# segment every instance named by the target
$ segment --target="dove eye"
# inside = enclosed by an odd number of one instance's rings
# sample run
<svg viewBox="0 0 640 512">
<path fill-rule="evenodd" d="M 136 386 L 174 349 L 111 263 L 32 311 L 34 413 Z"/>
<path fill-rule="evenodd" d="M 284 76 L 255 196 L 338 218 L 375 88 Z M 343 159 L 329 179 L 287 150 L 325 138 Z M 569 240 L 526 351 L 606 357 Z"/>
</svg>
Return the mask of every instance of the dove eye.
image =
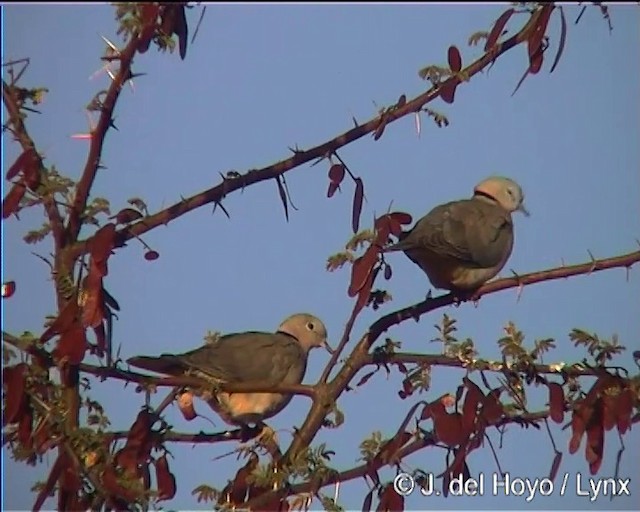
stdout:
<svg viewBox="0 0 640 512">
<path fill-rule="evenodd" d="M 313 323 L 312 322 L 308 322 L 306 325 L 307 329 L 311 331 L 313 331 L 315 327 Z"/>
</svg>

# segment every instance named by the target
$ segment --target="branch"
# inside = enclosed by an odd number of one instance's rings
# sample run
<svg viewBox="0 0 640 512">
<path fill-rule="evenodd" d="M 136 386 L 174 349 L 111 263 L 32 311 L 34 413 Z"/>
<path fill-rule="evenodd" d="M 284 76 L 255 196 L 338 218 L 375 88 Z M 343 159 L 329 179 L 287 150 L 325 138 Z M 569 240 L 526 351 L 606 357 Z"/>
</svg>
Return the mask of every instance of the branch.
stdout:
<svg viewBox="0 0 640 512">
<path fill-rule="evenodd" d="M 240 428 L 236 430 L 218 433 L 208 434 L 202 431 L 195 434 L 175 432 L 167 432 L 161 435 L 163 441 L 182 443 L 202 444 L 203 443 L 215 443 L 227 441 L 241 440 L 244 433 Z M 110 443 L 118 439 L 126 439 L 130 433 L 129 431 L 104 432 L 105 439 Z"/>
<path fill-rule="evenodd" d="M 337 400 L 357 373 L 368 360 L 370 346 L 389 328 L 411 318 L 419 319 L 423 314 L 451 304 L 456 300 L 452 293 L 428 299 L 419 303 L 385 315 L 373 323 L 357 344 L 336 376 L 328 385 L 325 396 L 315 402 L 302 426 L 297 432 L 284 457 L 289 461 L 304 447 L 309 445 L 319 430 L 331 404 Z M 624 255 L 572 266 L 566 266 L 509 278 L 499 279 L 485 284 L 476 294 L 477 298 L 503 290 L 540 282 L 580 275 L 618 267 L 629 267 L 640 261 L 640 250 Z"/>
<path fill-rule="evenodd" d="M 317 479 L 308 481 L 288 487 L 288 495 L 316 492 L 321 488 L 332 484 L 341 483 L 359 478 L 363 478 L 371 472 L 371 464 L 363 464 L 330 476 L 320 484 Z M 407 444 L 402 448 L 385 464 L 381 464 L 376 467 L 392 466 L 398 461 L 429 446 L 437 446 L 437 439 L 432 434 L 428 434 Z M 537 423 L 544 421 L 550 414 L 547 410 L 533 413 L 506 416 L 494 425 L 497 428 L 510 424 Z M 250 509 L 259 510 L 262 504 L 273 499 L 280 491 L 270 491 L 242 504 L 242 509 Z"/>
<path fill-rule="evenodd" d="M 131 76 L 131 65 L 139 44 L 139 37 L 132 37 L 127 45 L 118 56 L 119 64 L 118 72 L 114 77 L 102 104 L 100 117 L 96 127 L 91 133 L 90 149 L 82 175 L 76 186 L 74 201 L 69 217 L 67 232 L 70 241 L 76 241 L 80 232 L 82 225 L 81 219 L 86 207 L 88 198 L 100 164 L 101 156 L 106 134 L 108 130 L 112 125 L 114 110 L 122 88 Z M 77 254 L 72 254 L 69 259 L 73 261 Z"/>
<path fill-rule="evenodd" d="M 439 355 L 408 353 L 394 353 L 387 356 L 382 360 L 373 355 L 366 356 L 363 360 L 363 365 L 373 365 L 378 366 L 386 364 L 405 363 L 426 363 L 430 365 L 450 367 L 463 368 L 475 371 L 486 371 L 503 372 L 505 368 L 502 361 L 492 361 L 478 360 L 471 362 L 463 361 L 457 358 Z M 566 365 L 562 363 L 554 364 L 536 364 L 529 366 L 538 374 L 554 374 L 571 376 L 575 377 L 584 376 L 600 376 L 604 368 L 587 368 L 578 364 L 574 365 Z M 509 364 L 506 369 L 511 369 Z"/>
<path fill-rule="evenodd" d="M 25 125 L 18 105 L 12 93 L 13 86 L 10 86 L 2 79 L 3 91 L 3 101 L 8 112 L 10 121 L 13 126 L 13 133 L 24 151 L 33 150 L 39 168 L 38 172 L 42 177 L 42 170 L 44 166 L 42 159 L 36 148 L 34 141 L 30 136 Z M 43 203 L 49 222 L 50 222 L 56 248 L 62 248 L 64 245 L 64 230 L 62 218 L 52 194 L 48 192 L 43 195 Z"/>
<path fill-rule="evenodd" d="M 209 203 L 218 203 L 229 194 L 257 183 L 275 178 L 303 164 L 326 156 L 370 133 L 376 132 L 382 124 L 387 125 L 407 115 L 418 112 L 428 103 L 440 96 L 442 90 L 455 83 L 461 85 L 495 61 L 510 49 L 527 40 L 530 28 L 530 21 L 515 35 L 494 47 L 458 73 L 439 84 L 434 85 L 427 91 L 401 105 L 396 106 L 358 126 L 343 133 L 328 141 L 307 150 L 296 150 L 292 157 L 260 169 L 255 169 L 233 178 L 224 178 L 220 184 L 183 200 L 118 231 L 117 239 L 121 247 L 129 240 L 145 233 L 156 227 L 167 224 L 184 214 Z M 86 240 L 74 247 L 74 257 L 87 251 Z M 466 77 L 462 82 L 460 77 Z"/>
</svg>

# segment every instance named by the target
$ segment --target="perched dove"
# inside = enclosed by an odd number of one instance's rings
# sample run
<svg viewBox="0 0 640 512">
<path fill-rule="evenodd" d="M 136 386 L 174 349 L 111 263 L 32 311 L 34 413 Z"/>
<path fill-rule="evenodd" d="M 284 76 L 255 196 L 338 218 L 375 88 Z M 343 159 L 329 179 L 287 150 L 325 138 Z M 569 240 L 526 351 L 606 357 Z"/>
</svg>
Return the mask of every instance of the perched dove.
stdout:
<svg viewBox="0 0 640 512">
<path fill-rule="evenodd" d="M 267 382 L 273 385 L 282 384 L 300 384 L 304 378 L 309 351 L 317 347 L 324 347 L 329 353 L 333 352 L 327 341 L 327 330 L 322 321 L 311 314 L 301 313 L 290 316 L 281 323 L 276 333 L 257 332 L 253 331 L 227 334 L 210 343 L 191 351 L 180 354 L 164 354 L 157 357 L 135 356 L 127 361 L 130 365 L 158 373 L 174 376 L 189 375 L 204 379 L 214 384 L 218 383 Z M 228 424 L 244 426 L 251 423 L 257 424 L 279 413 L 290 401 L 293 396 L 274 393 L 228 393 L 211 390 L 206 399 L 211 408 Z M 202 397 L 202 392 L 196 392 Z"/>
<path fill-rule="evenodd" d="M 402 234 L 399 242 L 383 249 L 384 252 L 404 251 L 408 258 L 421 268 L 427 275 L 434 287 L 454 291 L 468 292 L 476 289 L 495 276 L 505 265 L 512 251 L 514 240 L 514 232 L 511 213 L 517 210 L 529 215 L 523 204 L 524 195 L 519 185 L 511 179 L 503 177 L 490 177 L 476 185 L 472 198 L 450 202 L 437 206 L 419 220 L 411 230 Z"/>
</svg>

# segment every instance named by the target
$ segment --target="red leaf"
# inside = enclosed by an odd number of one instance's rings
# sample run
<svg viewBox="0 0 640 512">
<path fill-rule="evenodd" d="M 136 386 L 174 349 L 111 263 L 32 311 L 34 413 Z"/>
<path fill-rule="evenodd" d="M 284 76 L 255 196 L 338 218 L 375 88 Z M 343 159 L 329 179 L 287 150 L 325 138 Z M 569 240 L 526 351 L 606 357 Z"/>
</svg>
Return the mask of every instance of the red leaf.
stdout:
<svg viewBox="0 0 640 512">
<path fill-rule="evenodd" d="M 545 34 L 552 11 L 555 7 L 551 4 L 545 4 L 541 9 L 541 11 L 536 21 L 536 24 L 528 40 L 528 51 L 530 62 L 529 73 L 534 74 L 539 72 L 542 66 L 543 60 L 542 42 Z"/>
<path fill-rule="evenodd" d="M 287 199 L 286 192 L 282 183 L 280 176 L 276 176 L 275 180 L 276 180 L 278 188 L 280 198 L 284 208 L 285 216 L 285 217 L 288 223 L 289 218 L 288 209 L 288 203 Z"/>
<path fill-rule="evenodd" d="M 354 308 L 357 312 L 361 311 L 369 302 L 370 294 L 376 277 L 380 269 L 381 268 L 377 267 L 370 273 L 364 286 L 360 289 L 358 297 L 356 304 Z"/>
<path fill-rule="evenodd" d="M 459 81 L 455 79 L 448 79 L 445 83 L 440 86 L 440 95 L 445 103 L 451 104 L 454 102 L 455 94 L 456 89 L 459 83 Z"/>
<path fill-rule="evenodd" d="M 44 486 L 42 488 L 38 495 L 33 507 L 33 512 L 38 512 L 53 490 L 56 483 L 60 477 L 64 468 L 70 463 L 64 450 L 57 458 L 52 467 Z"/>
<path fill-rule="evenodd" d="M 25 161 L 23 169 L 24 182 L 29 189 L 35 192 L 41 184 L 40 167 L 41 163 L 39 158 L 35 151 L 31 150 L 29 153 Z"/>
<path fill-rule="evenodd" d="M 470 432 L 463 427 L 463 416 L 459 413 L 455 412 L 453 413 L 446 413 L 434 418 L 434 430 L 437 438 L 449 447 L 459 446 L 467 440 Z"/>
<path fill-rule="evenodd" d="M 140 446 L 147 443 L 151 434 L 151 429 L 156 420 L 155 416 L 146 409 L 142 409 L 138 414 L 130 429 L 127 439 L 126 446 Z"/>
<path fill-rule="evenodd" d="M 255 453 L 251 453 L 249 459 L 245 465 L 238 470 L 233 481 L 231 481 L 223 494 L 228 496 L 229 501 L 233 504 L 239 504 L 245 501 L 247 494 L 251 486 L 248 481 L 248 480 L 252 473 L 257 467 L 259 462 L 259 458 Z M 250 492 L 248 496 L 252 496 Z"/>
<path fill-rule="evenodd" d="M 404 512 L 404 497 L 398 494 L 394 489 L 393 484 L 389 484 L 382 489 L 379 494 L 380 500 L 376 512 Z"/>
<path fill-rule="evenodd" d="M 92 262 L 89 273 L 83 281 L 82 299 L 82 322 L 84 327 L 89 327 L 94 328 L 102 324 L 105 309 L 102 279 L 98 269 Z"/>
<path fill-rule="evenodd" d="M 561 17 L 561 32 L 558 50 L 551 68 L 549 73 L 552 73 L 555 69 L 558 64 L 564 49 L 565 44 L 566 40 L 567 26 L 565 17 L 564 12 L 562 6 L 559 6 L 559 9 Z"/>
<path fill-rule="evenodd" d="M 564 412 L 565 400 L 563 388 L 560 384 L 551 382 L 547 384 L 549 391 L 550 417 L 555 423 L 562 423 L 564 419 Z"/>
<path fill-rule="evenodd" d="M 476 417 L 478 413 L 478 407 L 480 403 L 484 401 L 485 395 L 476 384 L 467 378 L 465 377 L 463 380 L 467 390 L 463 406 L 462 419 L 462 428 L 467 434 L 471 434 L 475 429 Z"/>
<path fill-rule="evenodd" d="M 84 358 L 85 353 L 88 347 L 85 329 L 76 323 L 74 326 L 62 333 L 52 354 L 57 361 L 65 360 L 72 365 L 80 364 Z"/>
<path fill-rule="evenodd" d="M 375 370 L 366 374 L 360 379 L 356 385 L 356 387 L 359 387 L 365 384 L 376 372 Z"/>
<path fill-rule="evenodd" d="M 370 512 L 371 508 L 374 489 L 373 487 L 366 495 L 362 505 L 362 512 Z"/>
<path fill-rule="evenodd" d="M 88 246 L 93 262 L 97 267 L 100 274 L 103 277 L 108 274 L 107 261 L 115 245 L 116 226 L 112 222 L 101 227 L 88 242 Z"/>
<path fill-rule="evenodd" d="M 482 412 L 482 417 L 486 425 L 491 426 L 498 422 L 503 416 L 504 412 L 504 408 L 499 399 L 503 388 L 497 388 L 490 391 L 485 397 L 483 401 Z"/>
<path fill-rule="evenodd" d="M 448 61 L 450 69 L 455 73 L 461 72 L 462 64 L 462 60 L 461 55 L 459 51 L 456 46 L 450 46 L 448 50 Z"/>
<path fill-rule="evenodd" d="M 14 294 L 16 289 L 16 285 L 15 281 L 10 281 L 2 283 L 2 298 L 9 298 Z"/>
<path fill-rule="evenodd" d="M 21 153 L 16 160 L 11 166 L 7 172 L 6 176 L 6 180 L 11 180 L 16 177 L 19 173 L 24 167 L 27 161 L 31 156 L 32 151 L 33 153 L 33 148 L 29 148 Z"/>
<path fill-rule="evenodd" d="M 360 290 L 366 285 L 374 267 L 377 262 L 377 252 L 370 246 L 361 257 L 355 260 L 352 266 L 351 279 L 348 291 L 349 298 L 357 295 Z"/>
<path fill-rule="evenodd" d="M 508 21 L 515 11 L 512 7 L 506 11 L 498 18 L 493 27 L 487 39 L 484 50 L 487 51 L 495 45 L 502 34 L 505 26 Z"/>
<path fill-rule="evenodd" d="M 586 429 L 587 424 L 591 417 L 593 412 L 593 409 L 582 402 L 577 404 L 573 411 L 571 423 L 572 431 L 572 436 L 569 445 L 569 451 L 571 455 L 579 449 L 582 437 Z"/>
<path fill-rule="evenodd" d="M 29 450 L 32 448 L 33 444 L 32 430 L 33 426 L 33 410 L 31 406 L 27 403 L 24 409 L 24 413 L 21 418 L 18 428 L 18 440 L 25 448 Z"/>
<path fill-rule="evenodd" d="M 602 402 L 599 401 L 589 422 L 587 430 L 587 440 L 585 448 L 585 455 L 586 459 L 589 464 L 591 475 L 597 474 L 603 459 L 604 441 L 604 433 L 602 413 Z"/>
<path fill-rule="evenodd" d="M 560 452 L 556 452 L 552 465 L 550 472 L 549 479 L 553 482 L 555 479 L 561 463 L 562 459 L 562 453 Z"/>
<path fill-rule="evenodd" d="M 76 300 L 70 300 L 56 319 L 44 332 L 41 336 L 40 342 L 45 343 L 53 337 L 68 330 L 72 325 L 76 319 L 79 308 L 78 304 Z"/>
<path fill-rule="evenodd" d="M 166 456 L 161 456 L 155 463 L 157 484 L 158 490 L 158 499 L 159 501 L 172 499 L 176 493 L 176 483 L 175 476 L 170 472 Z"/>
<path fill-rule="evenodd" d="M 340 187 L 338 183 L 332 182 L 330 182 L 328 187 L 327 196 L 329 198 L 331 198 Z"/>
<path fill-rule="evenodd" d="M 132 222 L 143 217 L 143 215 L 138 211 L 131 208 L 124 208 L 118 212 L 115 216 L 110 217 L 110 219 L 115 219 L 117 224 L 127 224 Z"/>
<path fill-rule="evenodd" d="M 139 476 L 138 458 L 136 451 L 136 447 L 126 445 L 115 454 L 115 464 L 124 471 L 126 475 L 133 478 Z"/>
<path fill-rule="evenodd" d="M 20 182 L 13 185 L 13 186 L 3 200 L 2 207 L 2 218 L 5 219 L 15 213 L 19 212 L 19 204 L 26 192 L 26 187 L 24 183 Z"/>
<path fill-rule="evenodd" d="M 361 178 L 355 178 L 355 187 L 353 203 L 352 218 L 352 228 L 354 233 L 358 233 L 360 218 L 364 196 L 364 187 Z"/>
<path fill-rule="evenodd" d="M 626 387 L 621 393 L 616 402 L 617 427 L 620 434 L 624 434 L 631 426 L 631 418 L 633 410 L 633 392 L 630 387 Z"/>
<path fill-rule="evenodd" d="M 345 176 L 345 167 L 341 164 L 333 164 L 330 168 L 328 174 L 329 180 L 330 178 L 331 183 L 334 183 L 338 185 L 342 182 Z"/>
<path fill-rule="evenodd" d="M 24 414 L 28 403 L 28 398 L 25 392 L 26 378 L 26 374 L 28 367 L 26 363 L 20 363 L 14 366 L 7 367 L 3 369 L 3 385 L 6 389 L 5 401 L 5 405 L 3 413 L 3 426 L 19 422 Z"/>
<path fill-rule="evenodd" d="M 606 394 L 602 397 L 603 417 L 603 427 L 605 431 L 609 431 L 617 424 L 616 407 L 616 402 L 618 397 L 611 395 Z"/>
<path fill-rule="evenodd" d="M 106 335 L 103 321 L 101 323 L 93 328 L 96 339 L 97 356 L 101 358 L 104 357 L 105 352 L 107 349 Z"/>
<path fill-rule="evenodd" d="M 150 251 L 145 252 L 144 257 L 147 261 L 153 261 L 158 259 L 159 258 L 159 254 L 157 251 L 153 250 L 148 250 Z"/>
</svg>

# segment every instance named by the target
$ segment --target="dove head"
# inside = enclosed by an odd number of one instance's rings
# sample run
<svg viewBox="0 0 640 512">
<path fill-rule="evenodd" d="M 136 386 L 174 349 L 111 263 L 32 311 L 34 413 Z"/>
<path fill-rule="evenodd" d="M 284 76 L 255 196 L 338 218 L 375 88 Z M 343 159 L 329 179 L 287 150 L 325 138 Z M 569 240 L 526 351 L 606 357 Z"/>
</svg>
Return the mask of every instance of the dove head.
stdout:
<svg viewBox="0 0 640 512">
<path fill-rule="evenodd" d="M 474 196 L 488 198 L 497 203 L 509 212 L 519 211 L 528 216 L 530 215 L 523 203 L 524 201 L 524 194 L 520 186 L 514 181 L 508 178 L 496 176 L 485 179 L 474 187 Z"/>
<path fill-rule="evenodd" d="M 322 347 L 330 353 L 333 353 L 333 349 L 329 345 L 327 341 L 327 329 L 321 320 L 315 316 L 307 313 L 299 313 L 290 316 L 283 321 L 279 326 L 278 331 L 288 334 L 296 338 L 303 349 L 307 352 L 316 347 Z"/>
</svg>

